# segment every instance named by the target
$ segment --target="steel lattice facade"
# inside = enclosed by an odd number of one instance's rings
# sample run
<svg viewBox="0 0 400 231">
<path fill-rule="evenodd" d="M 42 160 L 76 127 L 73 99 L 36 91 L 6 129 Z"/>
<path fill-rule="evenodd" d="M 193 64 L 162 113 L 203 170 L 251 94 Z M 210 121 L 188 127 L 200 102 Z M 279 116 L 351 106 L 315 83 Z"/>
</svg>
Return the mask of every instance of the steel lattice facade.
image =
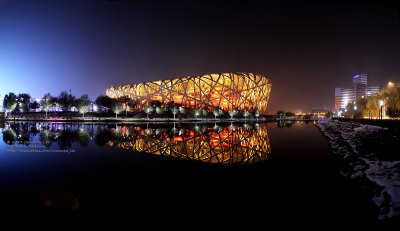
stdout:
<svg viewBox="0 0 400 231">
<path fill-rule="evenodd" d="M 271 81 L 264 75 L 249 73 L 222 73 L 220 74 L 211 74 L 171 79 L 121 86 L 115 86 L 111 87 L 106 90 L 106 95 L 112 98 L 117 98 L 127 96 L 138 101 L 141 107 L 147 106 L 153 101 L 159 101 L 165 104 L 174 103 L 187 108 L 197 109 L 201 108 L 206 109 L 213 109 L 217 107 L 227 111 L 235 110 L 242 111 L 253 111 L 257 110 L 263 113 L 267 112 L 267 105 L 271 88 Z"/>
</svg>

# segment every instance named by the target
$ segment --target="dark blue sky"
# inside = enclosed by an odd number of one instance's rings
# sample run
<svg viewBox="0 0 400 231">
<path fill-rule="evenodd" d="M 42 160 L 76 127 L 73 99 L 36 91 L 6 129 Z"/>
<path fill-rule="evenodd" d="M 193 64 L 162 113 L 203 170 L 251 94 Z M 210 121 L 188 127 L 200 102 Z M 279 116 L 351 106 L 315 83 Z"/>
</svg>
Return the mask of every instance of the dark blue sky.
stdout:
<svg viewBox="0 0 400 231">
<path fill-rule="evenodd" d="M 400 82 L 400 25 L 398 5 L 385 1 L 280 1 L 276 3 L 258 3 L 250 1 L 241 4 L 229 2 L 199 1 L 195 3 L 189 1 L 173 2 L 152 1 L 134 2 L 121 0 L 75 1 L 26 1 L 0 0 L 0 90 L 1 98 L 9 91 L 17 93 L 28 92 L 34 97 L 40 97 L 48 91 L 57 96 L 61 90 L 71 90 L 76 97 L 87 92 L 92 99 L 103 93 L 108 86 L 199 74 L 225 72 L 258 72 L 270 76 L 273 84 L 269 107 L 272 111 L 282 109 L 295 111 L 307 111 L 314 107 L 333 106 L 334 86 L 351 87 L 352 76 L 359 72 L 367 72 L 371 85 L 385 85 L 389 80 Z"/>
</svg>

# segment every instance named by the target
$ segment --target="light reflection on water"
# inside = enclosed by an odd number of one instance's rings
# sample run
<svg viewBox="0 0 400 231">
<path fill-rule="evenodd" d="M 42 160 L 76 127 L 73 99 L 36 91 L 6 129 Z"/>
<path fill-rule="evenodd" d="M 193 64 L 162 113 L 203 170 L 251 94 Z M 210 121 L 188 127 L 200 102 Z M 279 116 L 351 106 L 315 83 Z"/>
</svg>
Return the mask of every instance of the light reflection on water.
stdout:
<svg viewBox="0 0 400 231">
<path fill-rule="evenodd" d="M 13 214 L 6 210 L 15 211 L 13 217 L 21 218 L 25 211 L 28 217 L 36 216 L 48 220 L 50 214 L 69 214 L 72 219 L 79 217 L 79 222 L 92 216 L 96 222 L 104 214 L 109 221 L 112 213 L 119 221 L 128 208 L 141 214 L 157 210 L 165 219 L 165 214 L 171 214 L 171 220 L 176 217 L 169 208 L 175 208 L 196 219 L 205 215 L 198 211 L 213 210 L 226 221 L 246 211 L 260 211 L 260 221 L 267 217 L 277 220 L 323 221 L 327 223 L 353 220 L 358 224 L 375 218 L 374 211 L 360 196 L 359 192 L 349 194 L 348 181 L 344 182 L 337 172 L 336 159 L 329 154 L 328 142 L 311 122 L 277 121 L 272 123 L 224 125 L 184 124 L 169 125 L 163 124 L 124 125 L 120 124 L 95 124 L 23 123 L 0 125 L 0 202 L 6 214 Z M 33 150 L 35 145 L 41 145 L 43 150 L 59 149 L 63 150 L 76 149 L 76 153 L 72 155 L 47 153 L 30 154 L 5 152 L 9 147 L 23 146 Z M 241 201 L 243 195 L 263 195 L 253 200 Z M 255 221 L 253 212 L 243 220 Z M 199 161 L 179 161 L 175 157 Z M 236 164 L 231 165 L 203 164 L 212 163 Z M 252 166 L 240 164 L 256 162 Z M 270 143 L 274 146 L 272 154 Z"/>
<path fill-rule="evenodd" d="M 104 125 L 64 123 L 6 123 L 5 128 L 1 129 L 3 145 L 17 153 L 28 152 L 48 152 L 54 150 L 67 150 L 76 149 L 81 150 L 86 148 L 92 143 L 104 148 L 123 149 L 183 159 L 200 161 L 209 163 L 232 164 L 251 164 L 266 159 L 271 150 L 266 124 L 233 124 L 229 125 L 207 124 L 170 124 L 156 125 L 142 124 L 126 125 L 122 124 Z"/>
</svg>

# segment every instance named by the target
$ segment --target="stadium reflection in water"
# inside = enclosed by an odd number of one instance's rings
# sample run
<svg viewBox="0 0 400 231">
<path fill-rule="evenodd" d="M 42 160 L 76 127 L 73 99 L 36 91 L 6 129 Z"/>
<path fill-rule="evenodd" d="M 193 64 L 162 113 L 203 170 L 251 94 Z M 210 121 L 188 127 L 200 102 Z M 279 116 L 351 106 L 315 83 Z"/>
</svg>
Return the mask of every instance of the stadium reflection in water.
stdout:
<svg viewBox="0 0 400 231">
<path fill-rule="evenodd" d="M 46 149 L 58 148 L 64 150 L 73 149 L 84 152 L 91 147 L 93 142 L 102 147 L 105 153 L 110 148 L 131 150 L 135 152 L 141 152 L 190 160 L 195 160 L 208 163 L 233 164 L 252 164 L 266 159 L 271 150 L 267 132 L 266 124 L 233 124 L 229 125 L 207 124 L 169 124 L 136 124 L 128 125 L 122 124 L 104 125 L 82 124 L 38 123 L 16 123 L 7 125 L 2 130 L 4 143 L 8 146 L 23 144 L 29 149 L 31 143 L 40 142 L 43 149 L 35 152 L 46 152 Z"/>
<path fill-rule="evenodd" d="M 188 159 L 211 163 L 232 164 L 236 163 L 245 164 L 249 164 L 266 159 L 270 149 L 270 145 L 266 128 L 258 125 L 253 125 L 245 124 L 241 126 L 232 125 L 223 127 L 218 125 L 211 127 L 204 125 L 194 125 L 192 129 L 188 128 L 148 128 L 144 129 L 136 126 L 117 126 L 114 132 L 117 136 L 115 139 L 107 143 L 108 146 L 155 154 L 157 155 L 170 156 L 183 159 Z"/>
</svg>

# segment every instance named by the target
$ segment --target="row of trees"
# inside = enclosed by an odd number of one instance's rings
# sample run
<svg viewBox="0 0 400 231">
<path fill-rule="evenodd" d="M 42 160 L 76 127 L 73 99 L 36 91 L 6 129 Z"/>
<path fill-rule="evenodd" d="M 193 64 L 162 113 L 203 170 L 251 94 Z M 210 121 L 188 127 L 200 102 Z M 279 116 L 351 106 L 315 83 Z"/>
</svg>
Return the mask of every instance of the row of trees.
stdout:
<svg viewBox="0 0 400 231">
<path fill-rule="evenodd" d="M 32 110 L 36 110 L 40 108 L 46 113 L 46 119 L 47 117 L 47 112 L 52 108 L 61 107 L 63 111 L 71 112 L 71 108 L 74 107 L 83 115 L 89 111 L 89 108 L 92 103 L 88 95 L 85 94 L 78 98 L 77 98 L 66 91 L 62 91 L 58 97 L 53 97 L 50 93 L 46 93 L 39 102 L 31 98 L 30 94 L 22 93 L 17 95 L 11 92 L 8 94 L 6 94 L 3 100 L 3 108 L 10 112 L 29 112 L 32 108 Z"/>
<path fill-rule="evenodd" d="M 345 117 L 354 118 L 379 118 L 381 114 L 381 109 L 384 109 L 387 116 L 391 118 L 400 118 L 400 85 L 389 84 L 388 86 L 382 89 L 377 93 L 373 95 L 365 97 L 360 99 L 354 104 L 349 103 L 346 108 L 345 113 Z"/>
<path fill-rule="evenodd" d="M 218 116 L 219 117 L 227 116 L 229 115 L 231 119 L 232 119 L 240 114 L 237 110 L 234 110 L 227 112 L 219 108 L 215 108 L 212 112 L 208 111 L 204 109 L 198 109 L 192 110 L 185 108 L 176 105 L 168 109 L 169 108 L 163 108 L 159 106 L 155 106 L 149 105 L 151 106 L 145 107 L 144 111 L 147 115 L 147 118 L 149 118 L 149 114 L 155 113 L 159 115 L 167 114 L 168 113 L 172 113 L 175 120 L 177 114 L 182 115 L 187 115 L 191 112 L 196 119 L 200 117 L 207 117 L 211 112 L 214 117 L 216 120 Z M 241 115 L 247 119 L 247 118 L 253 116 L 257 118 L 260 116 L 259 110 L 254 112 L 245 111 Z"/>
<path fill-rule="evenodd" d="M 160 116 L 164 115 L 167 116 L 173 115 L 175 120 L 177 114 L 181 116 L 191 114 L 196 118 L 207 117 L 211 112 L 215 118 L 219 117 L 228 116 L 232 118 L 239 115 L 239 111 L 235 110 L 227 112 L 218 107 L 212 109 L 214 110 L 196 109 L 194 110 L 186 108 L 172 102 L 164 103 L 155 100 L 149 103 L 149 106 L 143 108 L 139 106 L 140 102 L 129 97 L 125 96 L 115 99 L 102 95 L 98 96 L 94 102 L 85 94 L 78 98 L 63 90 L 58 96 L 53 96 L 49 93 L 47 93 L 41 98 L 39 102 L 32 100 L 30 95 L 25 93 L 17 95 L 11 92 L 4 97 L 3 104 L 3 108 L 10 112 L 28 112 L 32 109 L 33 110 L 41 109 L 41 111 L 45 112 L 47 117 L 48 112 L 57 108 L 65 112 L 70 112 L 72 108 L 76 109 L 84 118 L 85 113 L 89 112 L 91 106 L 93 109 L 93 104 L 97 105 L 99 112 L 106 113 L 115 113 L 116 118 L 121 111 L 125 111 L 125 117 L 127 117 L 128 112 L 136 109 L 141 108 L 148 118 L 150 114 L 155 113 Z M 257 118 L 261 115 L 258 111 L 250 112 L 245 110 L 241 115 L 246 118 L 253 116 Z"/>
<path fill-rule="evenodd" d="M 31 108 L 35 109 L 40 107 L 37 103 L 31 102 L 31 97 L 30 95 L 25 93 L 21 93 L 17 95 L 13 93 L 10 93 L 5 95 L 3 102 L 3 108 L 10 111 L 21 111 L 28 112 Z"/>
</svg>

